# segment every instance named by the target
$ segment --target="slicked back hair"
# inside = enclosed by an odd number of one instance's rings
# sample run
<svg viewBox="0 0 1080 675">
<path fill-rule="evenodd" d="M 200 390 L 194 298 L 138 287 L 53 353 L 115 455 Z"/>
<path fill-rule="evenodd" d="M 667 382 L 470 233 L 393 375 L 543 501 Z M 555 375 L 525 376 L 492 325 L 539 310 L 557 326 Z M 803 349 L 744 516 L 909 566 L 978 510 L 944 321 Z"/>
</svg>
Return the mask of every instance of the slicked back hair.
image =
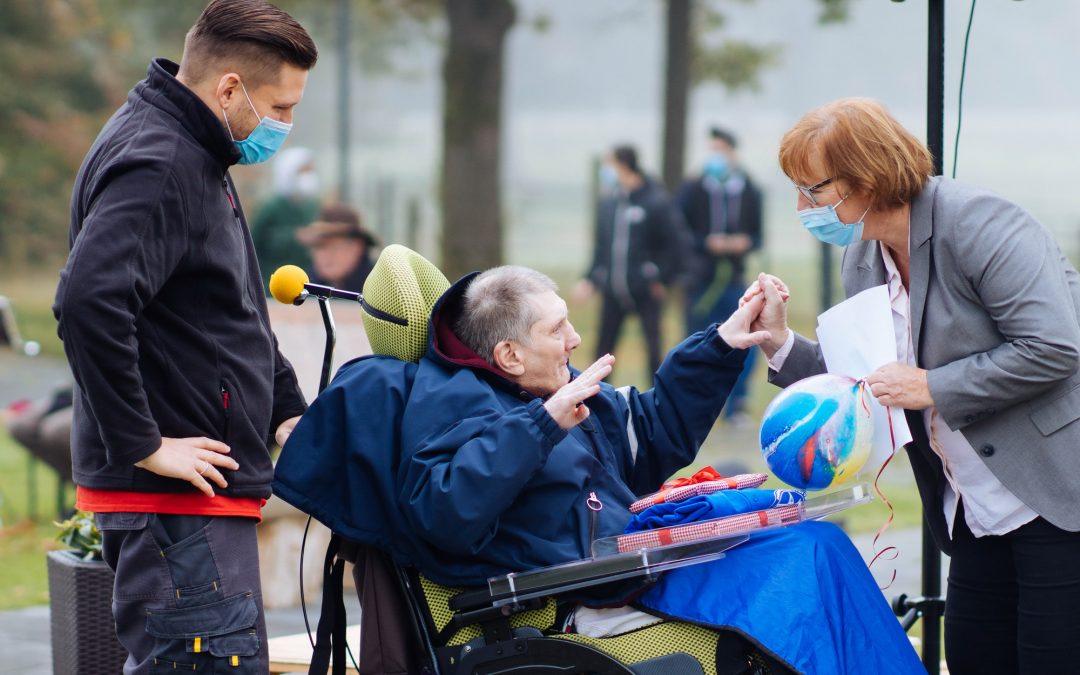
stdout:
<svg viewBox="0 0 1080 675">
<path fill-rule="evenodd" d="M 465 291 L 462 311 L 454 326 L 455 333 L 461 341 L 491 365 L 495 366 L 494 353 L 495 346 L 505 340 L 528 344 L 532 325 L 538 320 L 530 296 L 544 293 L 548 291 L 557 292 L 558 286 L 549 276 L 532 269 L 519 266 L 501 266 L 487 271 L 477 276 Z"/>
<path fill-rule="evenodd" d="M 267 83 L 276 83 L 284 63 L 309 71 L 317 61 L 318 51 L 308 32 L 290 15 L 264 0 L 211 0 L 186 36 L 181 71 L 191 82 L 200 82 L 224 68 L 238 73 L 243 78 L 246 88 L 256 88 Z"/>
</svg>

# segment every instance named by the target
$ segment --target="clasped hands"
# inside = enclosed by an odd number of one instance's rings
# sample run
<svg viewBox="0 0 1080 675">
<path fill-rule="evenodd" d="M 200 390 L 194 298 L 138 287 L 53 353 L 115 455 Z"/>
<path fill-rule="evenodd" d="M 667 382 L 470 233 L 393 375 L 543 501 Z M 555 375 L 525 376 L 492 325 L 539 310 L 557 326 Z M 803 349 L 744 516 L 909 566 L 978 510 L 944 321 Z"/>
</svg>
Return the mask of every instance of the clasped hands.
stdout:
<svg viewBox="0 0 1080 675">
<path fill-rule="evenodd" d="M 921 410 L 935 405 L 929 389 L 926 370 L 915 366 L 894 362 L 882 366 L 865 378 L 871 393 L 881 405 L 910 410 Z M 748 327 L 752 330 L 766 331 L 771 338 L 759 344 L 770 359 L 783 346 L 789 334 L 786 319 L 786 303 L 789 296 L 788 288 L 780 279 L 771 275 L 761 274 L 747 289 L 740 301 L 740 310 L 760 298 L 764 298 L 764 304 L 758 312 L 757 317 Z"/>
<path fill-rule="evenodd" d="M 784 345 L 790 335 L 787 320 L 787 303 L 790 297 L 789 289 L 779 277 L 762 273 L 747 289 L 740 300 L 738 309 L 718 327 L 719 336 L 732 348 L 746 349 L 759 345 L 770 359 Z M 871 394 L 884 406 L 913 410 L 921 410 L 935 405 L 927 385 L 927 370 L 900 363 L 891 363 L 878 368 L 866 378 Z M 548 412 L 563 429 L 571 429 L 589 416 L 589 410 L 582 402 L 598 393 L 601 381 L 611 372 L 615 357 L 609 354 L 600 358 L 573 380 L 558 390 L 544 404 Z"/>
</svg>

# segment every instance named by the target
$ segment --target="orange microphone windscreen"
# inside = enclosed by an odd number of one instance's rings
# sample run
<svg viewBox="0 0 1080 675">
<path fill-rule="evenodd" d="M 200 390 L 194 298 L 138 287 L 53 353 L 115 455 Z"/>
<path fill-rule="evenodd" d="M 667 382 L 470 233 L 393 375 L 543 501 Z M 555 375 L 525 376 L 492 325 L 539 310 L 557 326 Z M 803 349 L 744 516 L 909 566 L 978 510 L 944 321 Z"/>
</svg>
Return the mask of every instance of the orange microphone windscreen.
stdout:
<svg viewBox="0 0 1080 675">
<path fill-rule="evenodd" d="M 300 295 L 304 290 L 304 284 L 309 282 L 309 277 L 303 269 L 294 265 L 285 265 L 278 268 L 271 276 L 269 282 L 269 290 L 272 296 L 281 303 L 291 305 Z"/>
</svg>

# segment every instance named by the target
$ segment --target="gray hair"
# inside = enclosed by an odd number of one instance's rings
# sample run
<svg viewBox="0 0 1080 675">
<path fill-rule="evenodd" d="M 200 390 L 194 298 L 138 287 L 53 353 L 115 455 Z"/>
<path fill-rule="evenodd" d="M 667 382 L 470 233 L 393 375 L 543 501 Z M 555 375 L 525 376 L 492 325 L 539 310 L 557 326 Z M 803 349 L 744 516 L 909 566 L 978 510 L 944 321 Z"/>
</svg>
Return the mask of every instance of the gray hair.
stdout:
<svg viewBox="0 0 1080 675">
<path fill-rule="evenodd" d="M 528 296 L 558 290 L 556 283 L 547 275 L 529 268 L 518 266 L 501 266 L 489 270 L 477 276 L 465 291 L 462 312 L 455 322 L 454 329 L 459 339 L 491 365 L 495 365 L 494 350 L 497 344 L 505 340 L 528 343 L 532 326 L 538 319 Z"/>
</svg>

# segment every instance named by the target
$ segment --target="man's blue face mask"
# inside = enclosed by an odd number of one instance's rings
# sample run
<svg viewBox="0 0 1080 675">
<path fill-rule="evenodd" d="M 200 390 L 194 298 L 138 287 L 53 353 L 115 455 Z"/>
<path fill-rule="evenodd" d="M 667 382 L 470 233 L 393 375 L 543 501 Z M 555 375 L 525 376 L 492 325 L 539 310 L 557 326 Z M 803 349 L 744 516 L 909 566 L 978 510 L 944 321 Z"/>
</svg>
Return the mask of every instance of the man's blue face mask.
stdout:
<svg viewBox="0 0 1080 675">
<path fill-rule="evenodd" d="M 825 205 L 801 210 L 797 212 L 799 218 L 805 228 L 815 237 L 821 241 L 845 247 L 855 241 L 861 240 L 864 227 L 863 219 L 868 211 L 869 206 L 856 223 L 846 224 L 840 221 L 835 209 L 848 198 L 844 197 L 834 205 Z"/>
<path fill-rule="evenodd" d="M 238 141 L 233 136 L 227 116 L 223 110 L 228 131 L 235 145 L 241 153 L 241 157 L 238 163 L 244 165 L 260 163 L 269 160 L 280 148 L 286 139 L 293 125 L 289 124 L 267 117 L 261 117 L 250 98 L 246 90 L 246 86 L 241 82 L 246 99 L 260 121 L 246 138 Z"/>
<path fill-rule="evenodd" d="M 727 156 L 719 152 L 714 152 L 707 157 L 704 166 L 704 171 L 707 175 L 711 176 L 717 180 L 723 179 L 728 173 L 730 166 Z"/>
</svg>

